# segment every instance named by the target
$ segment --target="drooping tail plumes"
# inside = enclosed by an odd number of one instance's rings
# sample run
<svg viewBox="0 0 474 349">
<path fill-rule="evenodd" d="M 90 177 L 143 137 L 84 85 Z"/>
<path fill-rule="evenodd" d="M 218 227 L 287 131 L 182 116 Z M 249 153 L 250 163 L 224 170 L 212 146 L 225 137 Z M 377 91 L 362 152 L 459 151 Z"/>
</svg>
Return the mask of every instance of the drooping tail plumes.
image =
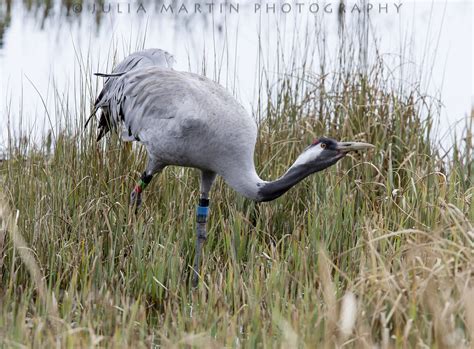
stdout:
<svg viewBox="0 0 474 349">
<path fill-rule="evenodd" d="M 98 133 L 97 142 L 111 130 L 116 128 L 118 124 L 124 121 L 123 104 L 126 98 L 123 94 L 123 81 L 121 77 L 130 71 L 154 66 L 166 69 L 172 69 L 175 61 L 174 57 L 169 53 L 160 49 L 148 49 L 140 51 L 128 56 L 116 66 L 110 74 L 104 73 L 96 73 L 93 75 L 106 78 L 104 85 L 95 102 L 93 112 L 86 122 L 85 127 L 87 126 L 91 118 L 100 110 L 100 114 L 98 126 Z"/>
</svg>

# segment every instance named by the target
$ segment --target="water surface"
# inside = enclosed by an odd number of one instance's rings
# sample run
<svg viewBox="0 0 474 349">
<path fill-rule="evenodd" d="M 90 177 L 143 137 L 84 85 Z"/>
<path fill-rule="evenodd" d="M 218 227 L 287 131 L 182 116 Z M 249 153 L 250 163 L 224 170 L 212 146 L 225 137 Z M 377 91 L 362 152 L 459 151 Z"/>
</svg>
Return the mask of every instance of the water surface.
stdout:
<svg viewBox="0 0 474 349">
<path fill-rule="evenodd" d="M 52 128 L 62 123 L 65 117 L 57 97 L 71 105 L 84 102 L 76 96 L 85 67 L 95 71 L 109 71 L 113 54 L 119 59 L 141 46 L 162 48 L 174 54 L 177 61 L 177 69 L 203 73 L 225 85 L 251 113 L 255 108 L 259 89 L 267 76 L 274 82 L 284 73 L 292 74 L 296 66 L 288 66 L 289 62 L 303 63 L 307 52 L 315 53 L 308 59 L 316 72 L 319 68 L 321 47 L 325 48 L 328 62 L 335 59 L 338 43 L 338 1 L 258 2 L 215 2 L 211 11 L 207 2 L 150 1 L 96 2 L 61 0 L 1 0 L 0 13 L 0 123 L 6 125 L 17 137 L 20 133 L 37 140 Z M 421 81 L 419 88 L 431 95 L 439 96 L 443 103 L 438 137 L 447 147 L 452 139 L 444 135 L 450 127 L 462 128 L 460 121 L 470 113 L 472 90 L 472 5 L 470 1 L 390 1 L 378 2 L 372 1 L 373 10 L 369 12 L 369 42 L 368 55 L 375 50 L 372 38 L 377 38 L 377 48 L 401 79 Z M 349 29 L 356 30 L 361 14 L 346 9 L 345 15 Z M 7 145 L 7 127 L 3 127 L 0 133 L 0 148 Z M 317 37 L 317 31 L 326 33 L 324 42 L 307 38 Z M 346 2 L 346 8 L 351 9 L 356 2 Z M 101 83 L 93 78 L 93 87 Z M 263 76 L 262 65 L 268 73 Z"/>
</svg>

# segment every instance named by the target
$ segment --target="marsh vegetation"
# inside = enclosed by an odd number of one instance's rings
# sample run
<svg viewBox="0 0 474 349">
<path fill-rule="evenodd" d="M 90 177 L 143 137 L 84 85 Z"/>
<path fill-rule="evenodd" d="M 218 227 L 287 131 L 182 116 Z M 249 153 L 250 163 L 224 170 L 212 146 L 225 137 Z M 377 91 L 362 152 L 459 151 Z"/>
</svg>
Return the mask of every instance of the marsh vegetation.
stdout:
<svg viewBox="0 0 474 349">
<path fill-rule="evenodd" d="M 0 209 L 0 345 L 7 347 L 240 347 L 408 347 L 469 348 L 474 338 L 474 222 L 474 173 L 472 130 L 474 114 L 466 118 L 464 134 L 447 154 L 441 150 L 431 136 L 440 105 L 413 84 L 401 82 L 378 55 L 370 64 L 358 53 L 356 45 L 342 40 L 335 59 L 318 67 L 310 65 L 295 66 L 282 56 L 280 78 L 273 80 L 262 65 L 262 81 L 254 113 L 260 128 L 255 160 L 262 178 L 277 178 L 312 139 L 325 134 L 334 138 L 366 141 L 376 145 L 375 151 L 346 157 L 335 166 L 305 180 L 273 203 L 256 204 L 237 195 L 219 178 L 211 193 L 212 201 L 208 238 L 203 259 L 203 278 L 198 289 L 190 288 L 194 250 L 195 208 L 199 194 L 197 170 L 170 167 L 146 189 L 143 208 L 137 217 L 127 203 L 130 191 L 144 166 L 146 156 L 141 146 L 126 147 L 115 134 L 98 144 L 94 127 L 82 129 L 101 82 L 94 77 L 88 56 L 80 60 L 82 74 L 75 81 L 75 101 L 66 100 L 56 93 L 55 111 L 65 122 L 37 145 L 24 137 L 9 139 L 8 160 L 0 163 L 1 192 Z"/>
</svg>

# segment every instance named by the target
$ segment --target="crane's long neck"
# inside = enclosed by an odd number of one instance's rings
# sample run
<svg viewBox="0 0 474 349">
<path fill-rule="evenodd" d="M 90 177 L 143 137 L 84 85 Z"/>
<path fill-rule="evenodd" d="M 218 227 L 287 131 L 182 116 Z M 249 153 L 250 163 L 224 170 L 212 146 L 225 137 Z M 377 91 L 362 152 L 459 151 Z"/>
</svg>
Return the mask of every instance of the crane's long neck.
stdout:
<svg viewBox="0 0 474 349">
<path fill-rule="evenodd" d="M 243 169 L 238 173 L 230 174 L 223 177 L 227 183 L 237 191 L 246 197 L 255 201 L 270 201 L 279 197 L 303 179 L 315 171 L 309 165 L 301 164 L 297 160 L 287 171 L 286 173 L 277 180 L 268 182 L 261 179 L 257 174 L 253 164 L 246 169 Z"/>
<path fill-rule="evenodd" d="M 314 172 L 308 166 L 304 165 L 297 165 L 289 168 L 287 172 L 277 180 L 269 182 L 264 182 L 261 186 L 258 192 L 261 200 L 258 201 L 270 201 L 276 199 L 282 195 L 299 182 Z"/>
</svg>

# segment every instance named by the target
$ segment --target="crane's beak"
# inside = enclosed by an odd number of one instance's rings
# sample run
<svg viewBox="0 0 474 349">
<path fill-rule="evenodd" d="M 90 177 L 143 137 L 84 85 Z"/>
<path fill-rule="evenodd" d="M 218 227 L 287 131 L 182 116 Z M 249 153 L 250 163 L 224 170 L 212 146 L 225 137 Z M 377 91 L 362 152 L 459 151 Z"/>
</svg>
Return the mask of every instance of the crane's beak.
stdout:
<svg viewBox="0 0 474 349">
<path fill-rule="evenodd" d="M 366 150 L 371 148 L 375 148 L 375 146 L 371 144 L 367 143 L 359 142 L 338 142 L 337 145 L 337 150 L 342 151 L 340 152 L 346 153 L 351 151 Z"/>
</svg>

